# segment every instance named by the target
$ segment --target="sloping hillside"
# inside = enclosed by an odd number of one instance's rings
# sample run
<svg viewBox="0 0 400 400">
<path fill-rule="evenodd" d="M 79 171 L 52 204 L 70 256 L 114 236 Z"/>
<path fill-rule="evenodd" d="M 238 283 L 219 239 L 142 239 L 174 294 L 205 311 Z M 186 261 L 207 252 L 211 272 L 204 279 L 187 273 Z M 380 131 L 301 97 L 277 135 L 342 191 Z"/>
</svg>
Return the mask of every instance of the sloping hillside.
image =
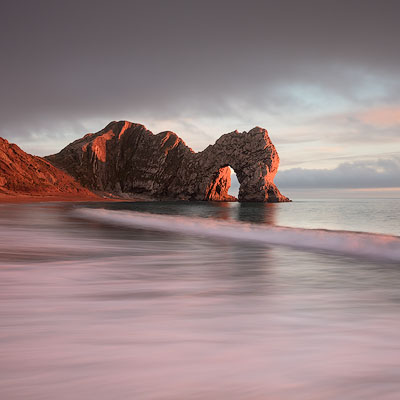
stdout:
<svg viewBox="0 0 400 400">
<path fill-rule="evenodd" d="M 3 198 L 19 196 L 32 196 L 71 197 L 94 198 L 98 197 L 82 186 L 71 176 L 55 167 L 47 161 L 39 157 L 30 155 L 21 150 L 17 145 L 9 143 L 7 140 L 0 138 L 0 197 Z"/>
</svg>

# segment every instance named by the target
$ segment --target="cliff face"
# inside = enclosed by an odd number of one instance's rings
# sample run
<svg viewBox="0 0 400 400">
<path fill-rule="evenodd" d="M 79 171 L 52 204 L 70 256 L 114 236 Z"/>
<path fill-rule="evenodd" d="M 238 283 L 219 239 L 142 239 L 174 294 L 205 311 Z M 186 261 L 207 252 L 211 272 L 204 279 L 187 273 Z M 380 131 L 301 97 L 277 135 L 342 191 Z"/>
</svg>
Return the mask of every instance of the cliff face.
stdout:
<svg viewBox="0 0 400 400">
<path fill-rule="evenodd" d="M 65 170 L 77 179 L 83 185 L 93 190 L 106 191 L 118 194 L 126 193 L 143 194 L 164 199 L 197 200 L 235 200 L 228 193 L 230 185 L 230 166 L 235 170 L 240 184 L 239 201 L 265 201 L 269 202 L 288 201 L 286 197 L 280 194 L 273 182 L 279 163 L 279 158 L 266 130 L 257 127 L 248 132 L 234 132 L 224 135 L 202 152 L 194 153 L 174 132 L 164 132 L 154 135 L 142 125 L 124 121 L 111 123 L 102 130 L 94 134 L 88 134 L 69 145 L 57 154 L 46 157 L 54 165 Z"/>
<path fill-rule="evenodd" d="M 17 145 L 9 143 L 7 140 L 0 138 L 0 195 L 50 195 L 54 196 L 73 195 L 88 197 L 97 197 L 88 190 L 84 188 L 68 174 L 56 168 L 50 163 L 42 158 L 30 155 L 21 150 Z"/>
</svg>

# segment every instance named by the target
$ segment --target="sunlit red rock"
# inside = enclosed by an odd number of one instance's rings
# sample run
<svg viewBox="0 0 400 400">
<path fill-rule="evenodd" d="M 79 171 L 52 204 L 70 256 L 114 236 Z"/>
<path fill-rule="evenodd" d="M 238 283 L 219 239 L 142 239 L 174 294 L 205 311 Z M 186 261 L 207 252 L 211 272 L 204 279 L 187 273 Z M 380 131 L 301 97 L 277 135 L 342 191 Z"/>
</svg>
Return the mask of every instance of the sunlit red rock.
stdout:
<svg viewBox="0 0 400 400">
<path fill-rule="evenodd" d="M 95 198 L 96 196 L 87 189 L 83 187 L 72 177 L 63 171 L 59 170 L 46 160 L 40 157 L 30 155 L 21 150 L 17 145 L 8 142 L 7 140 L 0 138 L 0 196 L 3 200 L 6 197 L 14 197 L 20 195 L 25 196 L 34 195 L 38 196 L 69 197 L 74 196 L 77 198 Z"/>
<path fill-rule="evenodd" d="M 199 200 L 231 201 L 236 199 L 227 193 L 231 183 L 229 166 L 234 169 L 240 182 L 239 201 L 276 202 L 289 200 L 279 192 L 273 182 L 279 163 L 278 154 L 265 129 L 257 127 L 247 132 L 234 132 L 221 136 L 214 145 L 210 145 L 203 152 L 195 153 L 173 132 L 164 132 L 154 135 L 142 125 L 123 121 L 109 123 L 103 130 L 93 134 L 89 134 L 69 145 L 57 154 L 47 157 L 54 165 L 65 170 L 85 186 L 93 190 L 109 192 L 119 195 L 124 194 L 142 194 L 162 199 Z"/>
</svg>

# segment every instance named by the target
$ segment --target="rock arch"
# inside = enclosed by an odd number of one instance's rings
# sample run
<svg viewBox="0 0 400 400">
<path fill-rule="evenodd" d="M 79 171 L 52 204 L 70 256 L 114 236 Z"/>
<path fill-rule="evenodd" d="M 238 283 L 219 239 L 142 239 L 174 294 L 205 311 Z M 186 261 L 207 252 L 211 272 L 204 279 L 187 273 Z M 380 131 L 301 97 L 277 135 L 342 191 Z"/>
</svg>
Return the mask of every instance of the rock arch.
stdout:
<svg viewBox="0 0 400 400">
<path fill-rule="evenodd" d="M 249 131 L 240 133 L 237 131 L 221 136 L 214 145 L 210 145 L 204 151 L 194 155 L 197 162 L 196 168 L 199 172 L 196 178 L 199 182 L 198 196 L 202 198 L 203 185 L 207 186 L 205 199 L 216 200 L 229 200 L 230 174 L 229 166 L 235 170 L 240 186 L 238 200 L 243 201 L 270 202 L 287 201 L 286 197 L 281 194 L 273 182 L 279 166 L 279 156 L 265 129 L 257 127 Z M 216 189 L 210 193 L 210 187 Z"/>
<path fill-rule="evenodd" d="M 235 131 L 222 136 L 214 143 L 201 152 L 195 153 L 174 132 L 164 132 L 154 135 L 143 126 L 125 121 L 111 123 L 100 132 L 87 135 L 64 148 L 60 153 L 47 157 L 55 165 L 66 170 L 83 184 L 93 190 L 108 191 L 118 194 L 127 193 L 135 194 L 140 193 L 163 199 L 230 201 L 234 199 L 228 193 L 230 185 L 230 166 L 234 169 L 240 182 L 239 201 L 273 202 L 290 201 L 281 194 L 273 182 L 279 163 L 279 156 L 265 129 L 258 127 L 246 132 Z"/>
</svg>

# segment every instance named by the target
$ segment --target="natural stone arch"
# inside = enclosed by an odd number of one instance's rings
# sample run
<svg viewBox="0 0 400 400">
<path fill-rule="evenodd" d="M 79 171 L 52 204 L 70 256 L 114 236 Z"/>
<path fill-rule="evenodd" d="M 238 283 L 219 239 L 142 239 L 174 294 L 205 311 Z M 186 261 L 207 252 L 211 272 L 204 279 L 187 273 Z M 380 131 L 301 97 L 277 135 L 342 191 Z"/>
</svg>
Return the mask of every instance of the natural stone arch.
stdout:
<svg viewBox="0 0 400 400">
<path fill-rule="evenodd" d="M 86 186 L 93 190 L 113 192 L 118 195 L 129 193 L 146 195 L 163 199 L 198 200 L 211 200 L 228 201 L 233 199 L 228 193 L 230 182 L 230 166 L 234 169 L 240 182 L 239 201 L 276 202 L 289 200 L 281 194 L 273 182 L 279 163 L 278 154 L 265 129 L 257 127 L 247 132 L 240 133 L 236 131 L 221 136 L 214 145 L 210 145 L 203 152 L 195 153 L 174 132 L 164 132 L 154 135 L 143 126 L 125 121 L 111 122 L 102 130 L 94 134 L 89 134 L 67 146 L 59 153 L 46 158 L 56 165 L 64 169 Z"/>
<path fill-rule="evenodd" d="M 194 167 L 198 172 L 195 179 L 199 182 L 196 199 L 207 200 L 232 200 L 228 192 L 231 180 L 229 166 L 235 170 L 240 185 L 238 201 L 252 201 L 261 202 L 270 201 L 274 202 L 287 200 L 279 191 L 273 182 L 279 163 L 279 156 L 265 129 L 257 127 L 247 132 L 240 133 L 237 131 L 221 136 L 214 145 L 210 145 L 202 152 L 193 155 L 197 161 Z"/>
</svg>

